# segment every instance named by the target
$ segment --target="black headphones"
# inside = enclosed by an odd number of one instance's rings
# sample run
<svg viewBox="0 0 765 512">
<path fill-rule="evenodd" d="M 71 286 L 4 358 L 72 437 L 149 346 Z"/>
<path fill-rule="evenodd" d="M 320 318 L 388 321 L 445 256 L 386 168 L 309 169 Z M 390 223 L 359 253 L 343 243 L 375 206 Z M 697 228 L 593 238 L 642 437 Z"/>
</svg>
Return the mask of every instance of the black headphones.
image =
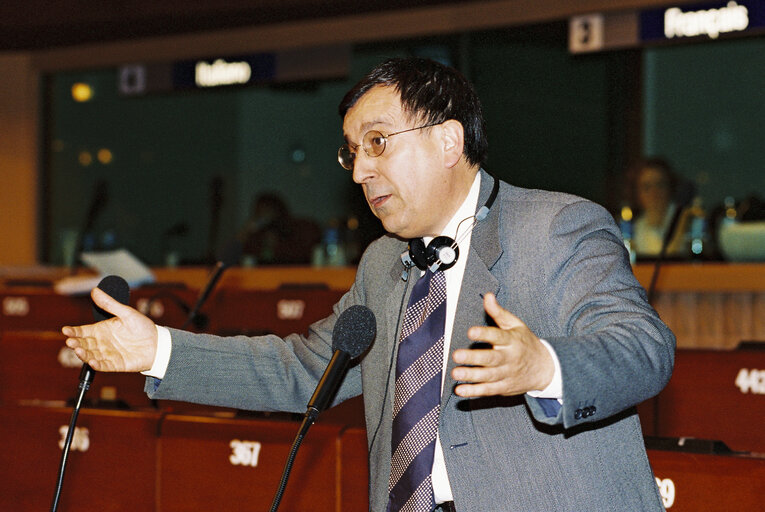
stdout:
<svg viewBox="0 0 765 512">
<path fill-rule="evenodd" d="M 408 250 L 401 254 L 401 260 L 405 267 L 401 277 L 405 282 L 408 278 L 408 272 L 414 266 L 422 270 L 429 269 L 433 272 L 449 269 L 457 262 L 459 255 L 459 247 L 455 240 L 447 236 L 439 236 L 432 239 L 430 243 L 426 246 L 422 238 L 413 239 L 409 241 Z M 486 202 L 475 215 L 475 222 L 485 219 L 499 192 L 499 180 L 492 176 L 493 182 L 493 187 L 489 197 Z"/>
</svg>

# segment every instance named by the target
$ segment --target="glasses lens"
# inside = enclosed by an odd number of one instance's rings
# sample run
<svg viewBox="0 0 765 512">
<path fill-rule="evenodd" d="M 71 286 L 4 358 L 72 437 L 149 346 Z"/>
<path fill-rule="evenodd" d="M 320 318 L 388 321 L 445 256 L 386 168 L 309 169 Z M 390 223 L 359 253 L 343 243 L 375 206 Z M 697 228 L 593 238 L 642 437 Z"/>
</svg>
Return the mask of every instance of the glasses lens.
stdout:
<svg viewBox="0 0 765 512">
<path fill-rule="evenodd" d="M 346 143 L 339 148 L 338 153 L 338 160 L 341 166 L 347 170 L 353 170 L 353 166 L 355 157 L 355 153 L 351 151 L 350 147 Z"/>
<path fill-rule="evenodd" d="M 377 131 L 368 131 L 363 138 L 363 148 L 368 155 L 372 157 L 378 157 L 384 152 L 386 145 L 386 137 L 381 133 Z"/>
</svg>

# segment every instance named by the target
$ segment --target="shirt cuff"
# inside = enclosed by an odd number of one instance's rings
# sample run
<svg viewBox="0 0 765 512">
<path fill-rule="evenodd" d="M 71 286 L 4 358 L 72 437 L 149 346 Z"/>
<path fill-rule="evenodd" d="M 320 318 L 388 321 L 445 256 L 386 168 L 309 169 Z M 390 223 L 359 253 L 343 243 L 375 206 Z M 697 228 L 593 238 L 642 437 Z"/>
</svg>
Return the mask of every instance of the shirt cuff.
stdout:
<svg viewBox="0 0 765 512">
<path fill-rule="evenodd" d="M 537 398 L 546 398 L 557 399 L 559 402 L 562 401 L 562 379 L 560 362 L 553 348 L 546 340 L 539 339 L 548 351 L 554 363 L 554 375 L 549 385 L 545 389 L 528 391 L 527 394 L 532 397 Z"/>
<path fill-rule="evenodd" d="M 162 380 L 164 377 L 169 363 L 171 352 L 171 336 L 169 331 L 167 328 L 157 325 L 158 342 L 157 344 L 155 358 L 152 366 L 149 370 L 140 372 L 144 375 Z"/>
</svg>

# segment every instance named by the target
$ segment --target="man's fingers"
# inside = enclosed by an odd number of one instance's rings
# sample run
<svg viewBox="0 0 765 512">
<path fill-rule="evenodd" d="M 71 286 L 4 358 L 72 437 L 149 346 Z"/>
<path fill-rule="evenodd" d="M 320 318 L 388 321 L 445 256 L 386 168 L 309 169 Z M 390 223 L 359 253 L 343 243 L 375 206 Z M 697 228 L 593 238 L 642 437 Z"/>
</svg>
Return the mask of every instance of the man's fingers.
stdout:
<svg viewBox="0 0 765 512">
<path fill-rule="evenodd" d="M 484 297 L 484 306 L 485 310 L 489 315 L 501 329 L 509 329 L 520 326 L 525 325 L 519 318 L 507 310 L 501 307 L 493 293 L 487 293 Z"/>
<path fill-rule="evenodd" d="M 452 375 L 455 380 L 470 383 L 489 383 L 501 380 L 505 376 L 495 367 L 458 367 L 453 370 Z"/>
<path fill-rule="evenodd" d="M 496 327 L 474 326 L 468 330 L 468 338 L 473 341 L 478 341 L 488 343 L 495 346 L 506 345 L 510 344 L 513 338 L 507 335 L 507 332 Z"/>
<path fill-rule="evenodd" d="M 98 347 L 91 349 L 87 347 L 87 343 L 84 347 L 82 344 L 73 349 L 77 357 L 89 365 L 96 371 L 116 371 L 117 366 L 112 359 L 119 356 L 112 354 L 105 354 Z"/>
<path fill-rule="evenodd" d="M 128 314 L 133 310 L 131 307 L 121 303 L 99 288 L 95 287 L 91 292 L 91 296 L 96 305 L 115 316 L 122 317 Z"/>
<path fill-rule="evenodd" d="M 452 358 L 455 362 L 462 365 L 479 366 L 493 366 L 498 364 L 501 362 L 502 356 L 498 351 L 491 349 L 458 349 L 453 352 Z"/>
<path fill-rule="evenodd" d="M 455 394 L 462 397 L 472 397 L 489 396 L 505 394 L 503 389 L 499 383 L 481 383 L 477 384 L 459 384 L 454 389 Z"/>
<path fill-rule="evenodd" d="M 86 325 L 80 326 L 64 326 L 62 329 L 62 333 L 69 338 L 80 338 L 88 336 L 93 333 L 89 330 L 90 326 Z"/>
<path fill-rule="evenodd" d="M 93 352 L 87 349 L 80 345 L 73 349 L 78 358 L 91 366 L 94 370 L 99 371 L 101 366 L 99 361 Z"/>
</svg>

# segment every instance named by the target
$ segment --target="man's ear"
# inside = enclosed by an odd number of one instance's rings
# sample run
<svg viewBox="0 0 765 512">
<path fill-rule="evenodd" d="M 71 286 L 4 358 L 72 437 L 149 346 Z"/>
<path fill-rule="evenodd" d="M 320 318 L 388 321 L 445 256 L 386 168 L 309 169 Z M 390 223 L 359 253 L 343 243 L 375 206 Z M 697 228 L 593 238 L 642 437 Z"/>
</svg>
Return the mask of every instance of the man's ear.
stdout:
<svg viewBox="0 0 765 512">
<path fill-rule="evenodd" d="M 458 120 L 451 119 L 446 121 L 441 125 L 443 136 L 444 160 L 445 166 L 450 168 L 455 166 L 459 161 L 462 156 L 464 147 L 464 130 L 462 125 Z"/>
</svg>

